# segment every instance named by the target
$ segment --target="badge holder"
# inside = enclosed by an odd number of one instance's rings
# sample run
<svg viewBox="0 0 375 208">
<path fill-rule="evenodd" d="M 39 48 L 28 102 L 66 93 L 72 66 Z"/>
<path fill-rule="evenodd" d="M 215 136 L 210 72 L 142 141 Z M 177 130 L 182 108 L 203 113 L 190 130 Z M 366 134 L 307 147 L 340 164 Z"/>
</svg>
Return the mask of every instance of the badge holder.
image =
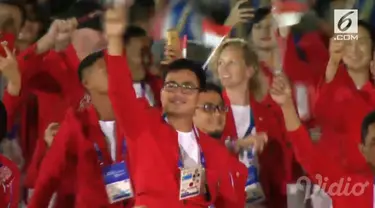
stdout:
<svg viewBox="0 0 375 208">
<path fill-rule="evenodd" d="M 257 203 L 261 202 L 265 200 L 265 195 L 259 181 L 258 174 L 258 168 L 255 166 L 254 161 L 254 153 L 250 151 L 247 153 L 249 161 L 248 172 L 248 176 L 245 188 L 246 194 L 246 203 L 250 204 Z"/>
<path fill-rule="evenodd" d="M 103 167 L 103 173 L 107 195 L 110 203 L 116 203 L 116 202 L 125 200 L 133 197 L 134 195 L 131 182 L 128 171 L 124 162 L 119 162 L 121 163 L 116 163 L 106 167 Z"/>
<path fill-rule="evenodd" d="M 95 144 L 95 148 L 98 155 L 99 160 L 102 171 L 102 174 L 104 179 L 105 187 L 108 199 L 110 204 L 111 204 L 128 199 L 134 197 L 134 194 L 131 181 L 129 172 L 127 167 L 124 161 L 115 163 L 109 165 L 103 166 L 103 159 L 102 154 L 97 144 Z M 126 145 L 124 141 L 123 148 L 123 153 L 125 156 L 126 149 Z"/>
<path fill-rule="evenodd" d="M 204 182 L 203 180 L 205 176 L 205 172 L 203 167 L 199 166 L 200 167 L 190 168 L 183 168 L 181 169 L 180 186 L 180 192 L 179 197 L 180 195 L 180 200 L 184 200 L 190 198 L 200 195 L 204 190 Z"/>
</svg>

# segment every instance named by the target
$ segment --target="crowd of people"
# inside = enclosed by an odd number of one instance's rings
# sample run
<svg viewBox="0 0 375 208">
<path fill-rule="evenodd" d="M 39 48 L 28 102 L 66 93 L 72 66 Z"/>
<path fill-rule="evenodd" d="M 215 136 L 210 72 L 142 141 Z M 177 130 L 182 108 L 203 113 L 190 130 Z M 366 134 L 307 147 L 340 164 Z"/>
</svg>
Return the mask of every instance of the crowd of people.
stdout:
<svg viewBox="0 0 375 208">
<path fill-rule="evenodd" d="M 246 1 L 239 1 L 232 9 L 224 25 L 216 25 L 230 31 L 212 51 L 207 68 L 187 56 L 183 31 L 177 30 L 179 37 L 172 37 L 168 32 L 163 49 L 162 60 L 158 60 L 154 48 L 157 40 L 153 27 L 163 1 L 114 1 L 110 4 L 82 0 L 72 4 L 67 11 L 46 18 L 35 6 L 18 1 L 0 0 L 0 74 L 5 82 L 0 108 L 0 184 L 0 208 L 28 207 L 33 208 L 92 208 L 162 208 L 197 207 L 222 208 L 369 208 L 374 207 L 375 143 L 375 55 L 374 51 L 375 31 L 369 14 L 359 10 L 357 39 L 339 40 L 328 22 L 320 19 L 317 29 L 300 31 L 311 14 L 307 12 L 299 25 L 277 27 L 273 7 L 261 5 L 256 9 Z M 373 4 L 360 2 L 374 8 Z M 214 26 L 213 18 L 207 18 Z"/>
</svg>

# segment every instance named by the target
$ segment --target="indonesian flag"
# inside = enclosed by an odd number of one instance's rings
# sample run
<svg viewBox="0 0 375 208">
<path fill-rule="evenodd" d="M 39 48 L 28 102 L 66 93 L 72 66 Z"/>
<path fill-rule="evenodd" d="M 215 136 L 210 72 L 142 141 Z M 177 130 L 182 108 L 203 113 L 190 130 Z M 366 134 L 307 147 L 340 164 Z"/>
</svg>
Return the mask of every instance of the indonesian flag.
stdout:
<svg viewBox="0 0 375 208">
<path fill-rule="evenodd" d="M 221 44 L 221 43 L 229 32 L 231 31 L 231 27 L 216 24 L 206 19 L 204 19 L 202 23 L 203 39 L 203 43 L 205 46 L 214 48 Z"/>
<path fill-rule="evenodd" d="M 299 23 L 301 19 L 303 13 L 308 10 L 308 6 L 307 6 L 306 2 L 299 2 L 295 0 L 288 0 L 284 1 L 280 0 L 279 1 L 275 1 L 273 4 L 272 13 L 277 22 L 279 27 L 285 27 L 295 25 Z"/>
</svg>

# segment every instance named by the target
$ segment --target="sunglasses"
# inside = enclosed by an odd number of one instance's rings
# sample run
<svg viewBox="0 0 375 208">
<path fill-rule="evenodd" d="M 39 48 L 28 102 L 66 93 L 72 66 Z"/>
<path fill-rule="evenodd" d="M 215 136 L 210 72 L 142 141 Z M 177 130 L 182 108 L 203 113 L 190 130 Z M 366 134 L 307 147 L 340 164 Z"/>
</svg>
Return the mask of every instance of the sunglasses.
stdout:
<svg viewBox="0 0 375 208">
<path fill-rule="evenodd" d="M 229 109 L 227 106 L 219 105 L 209 104 L 206 104 L 196 107 L 199 108 L 208 113 L 215 113 L 217 111 L 220 113 L 224 113 L 228 112 L 228 108 Z"/>
</svg>

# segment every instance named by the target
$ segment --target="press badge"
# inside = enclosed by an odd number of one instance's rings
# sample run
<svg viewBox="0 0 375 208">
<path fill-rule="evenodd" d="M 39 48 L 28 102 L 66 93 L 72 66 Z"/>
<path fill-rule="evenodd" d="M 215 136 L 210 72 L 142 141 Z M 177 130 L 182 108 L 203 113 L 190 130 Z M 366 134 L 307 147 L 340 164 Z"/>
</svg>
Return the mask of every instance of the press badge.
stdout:
<svg viewBox="0 0 375 208">
<path fill-rule="evenodd" d="M 120 201 L 133 197 L 133 191 L 129 174 L 128 170 L 124 162 L 119 162 L 102 168 L 106 190 L 109 201 L 111 204 Z"/>
<path fill-rule="evenodd" d="M 181 200 L 187 199 L 193 197 L 200 195 L 202 190 L 203 190 L 204 178 L 204 169 L 201 167 L 196 167 L 194 168 L 185 168 L 181 169 L 180 186 L 180 191 L 179 195 Z"/>
<path fill-rule="evenodd" d="M 248 155 L 250 162 L 248 168 L 248 176 L 245 188 L 246 194 L 246 203 L 257 203 L 263 201 L 265 198 L 265 196 L 258 178 L 258 171 L 257 167 L 253 164 L 253 159 L 254 159 L 253 155 L 250 151 Z"/>
</svg>

